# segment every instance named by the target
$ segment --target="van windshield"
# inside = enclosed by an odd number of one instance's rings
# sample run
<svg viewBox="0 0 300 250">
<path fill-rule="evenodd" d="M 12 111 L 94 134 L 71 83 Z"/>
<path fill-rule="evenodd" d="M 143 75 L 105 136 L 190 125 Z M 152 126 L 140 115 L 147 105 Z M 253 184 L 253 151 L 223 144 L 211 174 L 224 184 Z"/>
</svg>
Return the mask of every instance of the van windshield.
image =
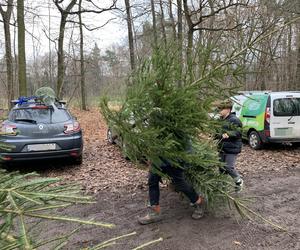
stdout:
<svg viewBox="0 0 300 250">
<path fill-rule="evenodd" d="M 300 116 L 300 98 L 281 98 L 279 99 L 275 99 L 273 103 L 273 108 L 274 116 Z"/>
</svg>

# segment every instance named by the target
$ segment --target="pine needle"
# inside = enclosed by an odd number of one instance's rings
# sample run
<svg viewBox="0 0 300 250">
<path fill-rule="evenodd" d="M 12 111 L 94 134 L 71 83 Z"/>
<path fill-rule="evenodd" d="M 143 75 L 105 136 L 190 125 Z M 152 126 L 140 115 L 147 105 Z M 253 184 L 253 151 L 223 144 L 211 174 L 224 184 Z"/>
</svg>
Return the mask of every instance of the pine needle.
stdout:
<svg viewBox="0 0 300 250">
<path fill-rule="evenodd" d="M 141 245 L 133 249 L 134 250 L 139 250 L 144 248 L 150 245 L 152 245 L 159 242 L 163 241 L 163 238 L 159 238 L 159 239 L 148 242 Z"/>
</svg>

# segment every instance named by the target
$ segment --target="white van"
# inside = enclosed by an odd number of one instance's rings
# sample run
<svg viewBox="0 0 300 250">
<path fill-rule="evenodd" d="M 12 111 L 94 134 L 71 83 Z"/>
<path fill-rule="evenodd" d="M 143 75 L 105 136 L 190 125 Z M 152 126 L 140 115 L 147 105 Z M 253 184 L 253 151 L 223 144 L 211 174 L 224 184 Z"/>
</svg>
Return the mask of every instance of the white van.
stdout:
<svg viewBox="0 0 300 250">
<path fill-rule="evenodd" d="M 234 103 L 232 111 L 236 113 L 237 117 L 243 122 L 243 131 L 247 137 L 250 145 L 253 149 L 259 149 L 266 143 L 296 143 L 300 142 L 300 91 L 282 92 L 260 91 L 248 91 L 244 92 L 241 92 L 237 95 L 231 98 Z"/>
</svg>

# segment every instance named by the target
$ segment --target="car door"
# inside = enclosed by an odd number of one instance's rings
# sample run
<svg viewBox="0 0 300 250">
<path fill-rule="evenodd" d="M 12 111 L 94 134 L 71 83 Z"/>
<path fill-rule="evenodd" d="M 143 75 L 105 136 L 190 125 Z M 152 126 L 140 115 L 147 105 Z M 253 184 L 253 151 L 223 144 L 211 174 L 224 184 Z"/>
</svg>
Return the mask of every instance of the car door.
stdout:
<svg viewBox="0 0 300 250">
<path fill-rule="evenodd" d="M 270 128 L 270 132 L 271 138 L 278 139 L 295 139 L 300 138 L 300 93 L 284 92 L 272 94 L 271 99 L 271 109 Z"/>
</svg>

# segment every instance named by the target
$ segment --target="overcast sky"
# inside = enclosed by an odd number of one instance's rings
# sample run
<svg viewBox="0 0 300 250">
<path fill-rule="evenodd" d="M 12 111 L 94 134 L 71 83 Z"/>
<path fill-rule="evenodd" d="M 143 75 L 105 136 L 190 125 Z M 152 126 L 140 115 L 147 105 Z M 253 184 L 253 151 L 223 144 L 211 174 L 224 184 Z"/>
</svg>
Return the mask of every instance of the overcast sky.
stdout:
<svg viewBox="0 0 300 250">
<path fill-rule="evenodd" d="M 48 35 L 49 29 L 49 20 L 50 22 L 50 35 L 51 39 L 57 42 L 59 27 L 60 15 L 53 3 L 52 0 L 25 0 L 26 15 L 25 18 L 25 25 L 27 30 L 26 37 L 26 56 L 29 61 L 33 56 L 33 52 L 37 55 L 42 55 L 49 51 L 49 41 L 45 33 Z M 83 22 L 92 28 L 105 24 L 108 20 L 113 19 L 110 22 L 100 29 L 92 31 L 84 30 L 85 42 L 85 50 L 88 51 L 93 47 L 95 42 L 102 51 L 114 44 L 127 44 L 127 32 L 126 21 L 120 18 L 123 13 L 116 11 L 112 12 L 106 12 L 99 14 L 88 13 L 83 15 Z M 0 54 L 3 55 L 5 47 L 4 46 L 4 35 L 3 24 L 0 22 Z M 71 24 L 67 25 L 65 40 L 65 45 L 69 45 L 69 39 L 71 35 Z M 98 4 L 102 8 L 107 6 L 112 1 L 108 0 L 95 0 L 94 2 Z M 73 38 L 78 39 L 78 28 L 73 29 Z M 52 41 L 51 46 L 52 53 L 55 52 L 55 43 Z M 11 26 L 11 35 L 13 39 L 14 28 Z M 50 21 L 49 18 L 49 2 L 51 7 L 50 10 Z M 1 4 L 5 0 L 0 0 Z M 68 3 L 70 0 L 64 0 Z M 38 16 L 33 15 L 38 13 Z"/>
</svg>

